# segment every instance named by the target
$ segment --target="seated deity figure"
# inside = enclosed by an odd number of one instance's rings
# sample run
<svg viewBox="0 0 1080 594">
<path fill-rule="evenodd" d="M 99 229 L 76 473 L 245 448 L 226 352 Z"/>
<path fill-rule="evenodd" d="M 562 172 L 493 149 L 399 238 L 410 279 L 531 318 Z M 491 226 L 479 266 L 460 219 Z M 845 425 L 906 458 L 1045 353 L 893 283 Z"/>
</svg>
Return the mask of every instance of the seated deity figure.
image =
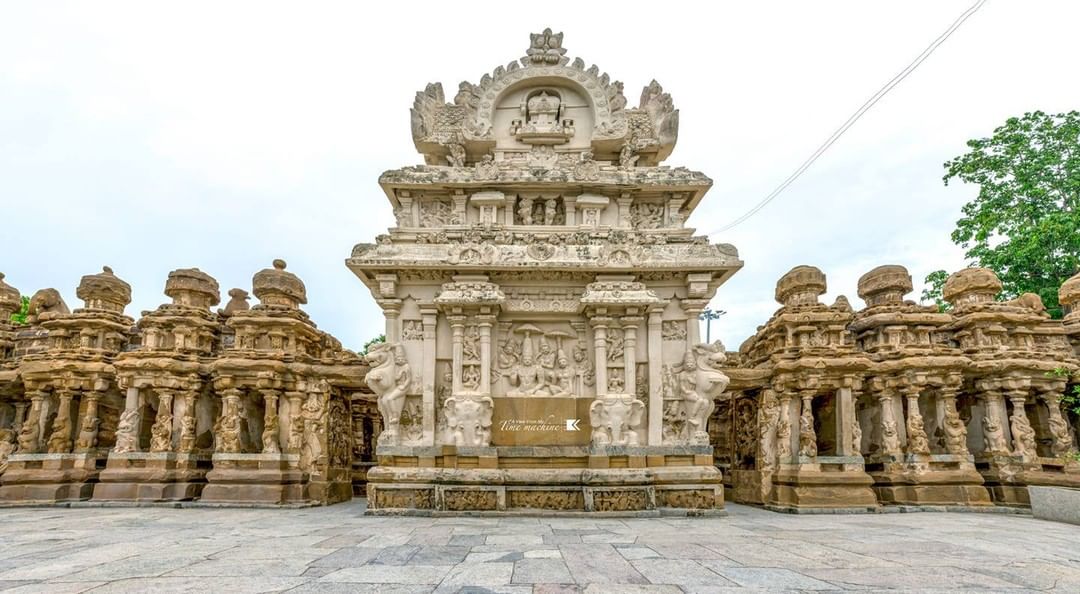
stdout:
<svg viewBox="0 0 1080 594">
<path fill-rule="evenodd" d="M 526 352 L 522 357 L 521 363 L 513 367 L 509 376 L 510 384 L 516 387 L 508 392 L 508 396 L 515 397 L 539 395 L 543 393 L 545 384 L 543 368 L 536 364 L 531 352 Z"/>
<path fill-rule="evenodd" d="M 547 372 L 548 378 L 547 382 L 549 390 L 552 396 L 561 397 L 568 397 L 574 395 L 574 384 L 578 374 L 577 370 L 571 365 L 568 357 L 562 349 L 559 349 L 556 355 L 556 367 Z"/>
</svg>

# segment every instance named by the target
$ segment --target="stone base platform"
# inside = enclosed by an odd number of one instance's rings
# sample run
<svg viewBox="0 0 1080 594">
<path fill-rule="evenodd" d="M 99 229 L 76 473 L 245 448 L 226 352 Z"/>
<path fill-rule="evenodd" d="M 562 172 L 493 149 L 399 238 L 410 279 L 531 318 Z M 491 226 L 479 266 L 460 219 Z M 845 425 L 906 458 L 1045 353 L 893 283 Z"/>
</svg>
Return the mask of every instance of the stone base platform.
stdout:
<svg viewBox="0 0 1080 594">
<path fill-rule="evenodd" d="M 105 451 L 71 454 L 15 454 L 9 457 L 7 469 L 0 478 L 0 503 L 25 504 L 48 504 L 90 500 L 105 460 Z"/>
<path fill-rule="evenodd" d="M 909 456 L 902 462 L 889 463 L 868 467 L 869 473 L 874 480 L 873 488 L 881 505 L 934 506 L 993 506 L 989 492 L 983 485 L 983 478 L 975 468 L 971 458 L 961 458 L 950 455 L 932 455 L 917 460 Z M 916 463 L 925 465 L 919 470 Z"/>
<path fill-rule="evenodd" d="M 100 473 L 99 482 L 94 489 L 93 497 L 94 501 L 145 502 L 189 501 L 199 498 L 206 483 L 206 474 L 210 467 L 211 457 L 207 455 L 166 452 L 158 453 L 135 452 L 122 454 L 113 452 L 109 456 L 105 469 Z"/>
<path fill-rule="evenodd" d="M 766 507 L 779 511 L 796 511 L 802 508 L 816 509 L 873 510 L 880 506 L 872 486 L 874 481 L 862 468 L 861 457 L 849 457 L 823 463 L 783 464 L 773 477 L 773 488 Z"/>
<path fill-rule="evenodd" d="M 708 446 L 680 447 L 614 447 L 596 448 L 585 446 L 461 448 L 445 446 L 437 447 L 379 447 L 379 465 L 368 471 L 368 514 L 383 515 L 438 515 L 593 514 L 638 516 L 668 514 L 689 515 L 719 514 L 723 509 L 722 475 L 712 464 L 712 450 Z"/>
<path fill-rule="evenodd" d="M 305 491 L 306 474 L 298 468 L 299 456 L 294 454 L 216 454 L 212 456 L 213 469 L 206 473 L 207 484 L 203 489 L 200 501 L 204 503 L 215 503 L 269 505 L 300 504 L 308 500 Z"/>
</svg>

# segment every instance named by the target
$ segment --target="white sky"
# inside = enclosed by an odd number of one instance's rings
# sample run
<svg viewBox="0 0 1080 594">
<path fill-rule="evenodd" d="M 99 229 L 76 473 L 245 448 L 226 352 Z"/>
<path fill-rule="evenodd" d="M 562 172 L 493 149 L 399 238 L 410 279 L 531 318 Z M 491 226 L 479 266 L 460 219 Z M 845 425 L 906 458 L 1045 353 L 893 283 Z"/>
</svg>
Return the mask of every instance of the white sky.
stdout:
<svg viewBox="0 0 1080 594">
<path fill-rule="evenodd" d="M 354 349 L 382 330 L 381 317 L 369 294 L 343 263 L 355 243 L 371 241 L 393 223 L 391 209 L 376 182 L 380 171 L 422 162 L 411 143 L 408 112 L 414 94 L 430 81 L 441 81 L 451 98 L 461 80 L 477 82 L 484 73 L 523 55 L 531 32 L 564 30 L 569 57 L 580 57 L 624 83 L 631 106 L 652 77 L 659 80 L 681 111 L 680 140 L 668 163 L 704 171 L 716 184 L 689 222 L 703 232 L 720 227 L 751 207 L 779 183 L 870 95 L 908 63 L 972 2 L 968 0 L 926 2 L 606 2 L 552 3 L 494 2 L 300 3 L 0 2 L 0 269 L 25 295 L 47 286 L 59 288 L 72 308 L 79 277 L 109 265 L 135 288 L 132 316 L 166 301 L 161 291 L 168 271 L 194 265 L 215 276 L 223 288 L 250 287 L 251 275 L 279 256 L 306 282 L 312 319 Z M 854 289 L 858 276 L 880 263 L 904 263 L 919 283 L 929 270 L 961 267 L 963 254 L 948 239 L 961 207 L 978 189 L 941 183 L 944 161 L 963 152 L 966 139 L 989 134 L 1008 117 L 1037 109 L 1055 113 L 1079 107 L 1080 3 L 991 0 L 914 73 L 873 109 L 781 197 L 740 227 L 712 239 L 737 245 L 747 266 L 719 291 L 713 305 L 730 312 L 713 325 L 713 335 L 735 348 L 775 311 L 775 279 L 796 264 L 815 264 L 828 274 L 829 301 L 842 292 L 861 308 Z"/>
</svg>

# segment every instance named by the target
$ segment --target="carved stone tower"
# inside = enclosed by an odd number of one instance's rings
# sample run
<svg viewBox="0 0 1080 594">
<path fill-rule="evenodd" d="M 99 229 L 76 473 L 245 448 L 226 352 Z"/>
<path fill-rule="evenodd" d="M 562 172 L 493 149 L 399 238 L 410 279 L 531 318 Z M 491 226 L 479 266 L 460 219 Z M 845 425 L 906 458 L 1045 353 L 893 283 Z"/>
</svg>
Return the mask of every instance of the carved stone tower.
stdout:
<svg viewBox="0 0 1080 594">
<path fill-rule="evenodd" d="M 700 345 L 698 317 L 718 288 L 742 266 L 734 246 L 712 245 L 684 223 L 712 184 L 702 173 L 661 165 L 674 148 L 679 119 L 670 96 L 654 81 L 644 88 L 638 108 L 628 108 L 622 85 L 583 60 L 566 58 L 561 35 L 547 30 L 533 36 L 526 56 L 484 75 L 478 84 L 463 82 L 451 104 L 437 82 L 418 93 L 411 113 L 413 139 L 426 164 L 384 172 L 379 181 L 396 215 L 396 225 L 372 244 L 358 244 L 346 264 L 370 289 L 385 315 L 387 343 L 370 350 L 368 384 L 377 393 L 384 429 L 378 440 L 378 466 L 369 472 L 369 509 L 378 512 L 462 510 L 495 512 L 519 509 L 638 512 L 663 508 L 704 510 L 722 508 L 721 476 L 714 466 L 706 423 L 729 380 L 718 368 L 724 359 L 722 345 Z"/>
</svg>

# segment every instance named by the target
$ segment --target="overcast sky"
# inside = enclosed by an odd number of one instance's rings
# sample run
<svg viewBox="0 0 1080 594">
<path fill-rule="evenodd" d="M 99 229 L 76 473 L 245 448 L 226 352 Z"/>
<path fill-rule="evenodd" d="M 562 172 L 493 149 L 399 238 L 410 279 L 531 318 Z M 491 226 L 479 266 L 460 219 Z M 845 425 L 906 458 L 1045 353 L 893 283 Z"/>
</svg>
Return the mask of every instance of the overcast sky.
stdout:
<svg viewBox="0 0 1080 594">
<path fill-rule="evenodd" d="M 59 288 L 71 308 L 82 305 L 73 295 L 80 276 L 109 265 L 135 288 L 129 315 L 158 306 L 168 271 L 194 265 L 215 276 L 223 288 L 249 287 L 252 274 L 280 256 L 307 283 L 311 318 L 353 349 L 381 331 L 382 319 L 367 290 L 343 265 L 354 243 L 371 241 L 393 223 L 391 208 L 376 182 L 381 171 L 422 162 L 411 142 L 408 108 L 426 82 L 441 81 L 451 98 L 461 80 L 477 82 L 483 74 L 525 54 L 530 34 L 549 26 L 565 33 L 564 48 L 625 83 L 630 105 L 636 105 L 642 87 L 656 77 L 681 111 L 679 143 L 667 163 L 704 171 L 715 184 L 688 223 L 703 233 L 721 227 L 750 208 L 793 171 L 848 116 L 942 32 L 971 2 L 668 2 L 542 3 L 504 2 L 248 3 L 0 2 L 0 271 L 26 295 L 47 286 Z M 733 350 L 775 311 L 775 279 L 797 264 L 816 265 L 828 274 L 829 300 L 846 293 L 856 307 L 855 282 L 860 275 L 880 263 L 905 264 L 919 282 L 930 270 L 963 266 L 962 251 L 948 240 L 961 206 L 978 188 L 942 185 L 943 162 L 963 152 L 966 139 L 988 135 L 1008 117 L 1037 109 L 1055 113 L 1080 107 L 1077 28 L 1080 3 L 991 0 L 916 71 L 874 108 L 784 194 L 747 222 L 711 239 L 736 245 L 747 265 L 719 292 L 712 306 L 728 311 L 712 328 Z"/>
</svg>

